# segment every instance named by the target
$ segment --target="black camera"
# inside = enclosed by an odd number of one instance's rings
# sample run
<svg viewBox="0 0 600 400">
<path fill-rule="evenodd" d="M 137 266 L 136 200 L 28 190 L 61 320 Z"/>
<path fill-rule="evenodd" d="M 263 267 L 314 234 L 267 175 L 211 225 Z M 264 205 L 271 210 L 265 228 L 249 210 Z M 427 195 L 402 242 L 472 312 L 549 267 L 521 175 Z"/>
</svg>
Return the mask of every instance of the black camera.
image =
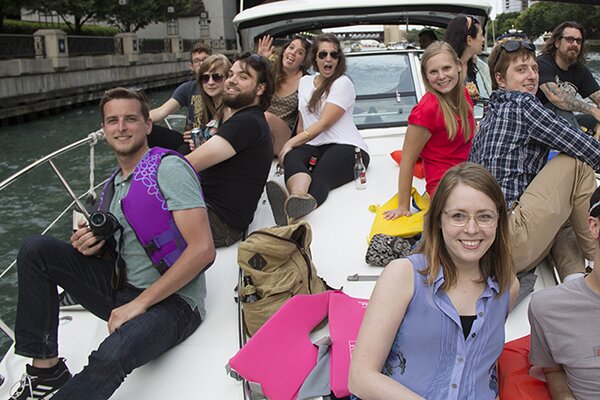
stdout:
<svg viewBox="0 0 600 400">
<path fill-rule="evenodd" d="M 99 240 L 105 240 L 110 237 L 121 228 L 121 226 L 117 219 L 112 213 L 103 211 L 96 211 L 91 213 L 89 217 L 89 225 L 92 232 Z"/>
</svg>

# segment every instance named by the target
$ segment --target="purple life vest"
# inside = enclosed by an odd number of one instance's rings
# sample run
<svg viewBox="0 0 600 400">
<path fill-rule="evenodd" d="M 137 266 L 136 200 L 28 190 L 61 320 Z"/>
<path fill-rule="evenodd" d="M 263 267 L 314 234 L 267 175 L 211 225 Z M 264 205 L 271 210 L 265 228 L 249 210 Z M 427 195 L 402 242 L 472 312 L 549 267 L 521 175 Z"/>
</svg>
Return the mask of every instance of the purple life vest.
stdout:
<svg viewBox="0 0 600 400">
<path fill-rule="evenodd" d="M 172 213 L 168 209 L 167 203 L 159 189 L 157 179 L 157 173 L 159 165 L 163 157 L 169 155 L 176 155 L 184 160 L 193 168 L 183 156 L 173 151 L 158 147 L 154 147 L 139 161 L 133 172 L 131 185 L 127 194 L 121 201 L 121 207 L 124 215 L 156 269 L 162 274 L 173 265 L 187 246 L 187 244 L 176 226 Z M 107 212 L 114 195 L 114 178 L 121 170 L 118 168 L 104 186 L 100 199 L 98 209 Z"/>
</svg>

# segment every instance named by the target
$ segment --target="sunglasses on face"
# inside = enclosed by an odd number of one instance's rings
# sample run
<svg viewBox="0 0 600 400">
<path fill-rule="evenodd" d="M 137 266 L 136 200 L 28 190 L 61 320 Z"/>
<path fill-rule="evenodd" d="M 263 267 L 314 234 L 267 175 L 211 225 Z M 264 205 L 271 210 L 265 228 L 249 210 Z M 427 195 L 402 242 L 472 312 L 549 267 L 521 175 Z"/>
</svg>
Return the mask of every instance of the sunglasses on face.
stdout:
<svg viewBox="0 0 600 400">
<path fill-rule="evenodd" d="M 213 81 L 218 84 L 222 83 L 225 77 L 221 74 L 215 73 L 211 74 L 202 74 L 200 78 L 202 84 L 206 84 L 210 81 L 211 77 Z"/>
<path fill-rule="evenodd" d="M 518 50 L 522 47 L 527 50 L 534 52 L 536 51 L 535 45 L 531 42 L 527 40 L 522 41 L 514 40 L 509 40 L 502 43 L 501 46 L 505 51 L 510 53 Z"/>
<path fill-rule="evenodd" d="M 341 54 L 337 51 L 328 52 L 326 51 L 321 51 L 317 53 L 317 55 L 319 59 L 324 60 L 328 55 L 332 57 L 331 58 L 335 60 L 339 59 L 340 55 Z"/>
<path fill-rule="evenodd" d="M 578 38 L 570 36 L 562 36 L 561 39 L 563 39 L 569 44 L 577 43 L 577 45 L 581 45 L 582 43 L 582 38 Z"/>
</svg>

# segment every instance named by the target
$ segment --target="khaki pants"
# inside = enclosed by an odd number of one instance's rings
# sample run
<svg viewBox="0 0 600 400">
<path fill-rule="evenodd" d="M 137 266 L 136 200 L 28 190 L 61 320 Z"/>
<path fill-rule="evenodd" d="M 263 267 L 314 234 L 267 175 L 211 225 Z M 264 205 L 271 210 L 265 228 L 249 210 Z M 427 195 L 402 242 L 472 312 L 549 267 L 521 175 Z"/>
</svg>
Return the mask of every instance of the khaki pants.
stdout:
<svg viewBox="0 0 600 400">
<path fill-rule="evenodd" d="M 244 231 L 239 231 L 229 226 L 224 222 L 221 219 L 215 212 L 210 205 L 207 205 L 207 211 L 214 244 L 215 248 L 225 247 L 233 244 L 242 239 L 244 235 Z"/>
<path fill-rule="evenodd" d="M 565 154 L 558 154 L 540 171 L 521 196 L 509 216 L 509 226 L 513 243 L 513 256 L 518 273 L 535 267 L 549 252 L 553 257 L 558 271 L 561 278 L 576 272 L 584 272 L 584 257 L 590 260 L 594 259 L 595 243 L 588 229 L 587 221 L 590 198 L 596 187 L 595 175 L 590 166 Z"/>
</svg>

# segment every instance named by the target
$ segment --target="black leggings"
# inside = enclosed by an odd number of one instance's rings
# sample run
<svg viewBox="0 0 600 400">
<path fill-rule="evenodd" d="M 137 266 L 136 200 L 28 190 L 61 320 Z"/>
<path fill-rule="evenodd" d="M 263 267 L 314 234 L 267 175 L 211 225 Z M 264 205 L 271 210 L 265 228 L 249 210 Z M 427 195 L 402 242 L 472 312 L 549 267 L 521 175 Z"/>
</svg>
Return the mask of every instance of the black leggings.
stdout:
<svg viewBox="0 0 600 400">
<path fill-rule="evenodd" d="M 330 190 L 340 186 L 354 179 L 354 171 L 353 169 L 355 162 L 354 150 L 355 146 L 344 144 L 328 144 L 319 146 L 315 146 L 304 144 L 291 150 L 286 155 L 284 160 L 285 180 L 298 173 L 306 173 L 312 176 L 312 181 L 309 187 L 308 193 L 316 199 L 318 207 L 326 200 Z M 309 159 L 314 156 L 317 158 L 317 163 L 313 170 L 309 173 L 308 169 Z M 367 167 L 370 159 L 368 153 L 361 149 L 363 163 Z"/>
</svg>

